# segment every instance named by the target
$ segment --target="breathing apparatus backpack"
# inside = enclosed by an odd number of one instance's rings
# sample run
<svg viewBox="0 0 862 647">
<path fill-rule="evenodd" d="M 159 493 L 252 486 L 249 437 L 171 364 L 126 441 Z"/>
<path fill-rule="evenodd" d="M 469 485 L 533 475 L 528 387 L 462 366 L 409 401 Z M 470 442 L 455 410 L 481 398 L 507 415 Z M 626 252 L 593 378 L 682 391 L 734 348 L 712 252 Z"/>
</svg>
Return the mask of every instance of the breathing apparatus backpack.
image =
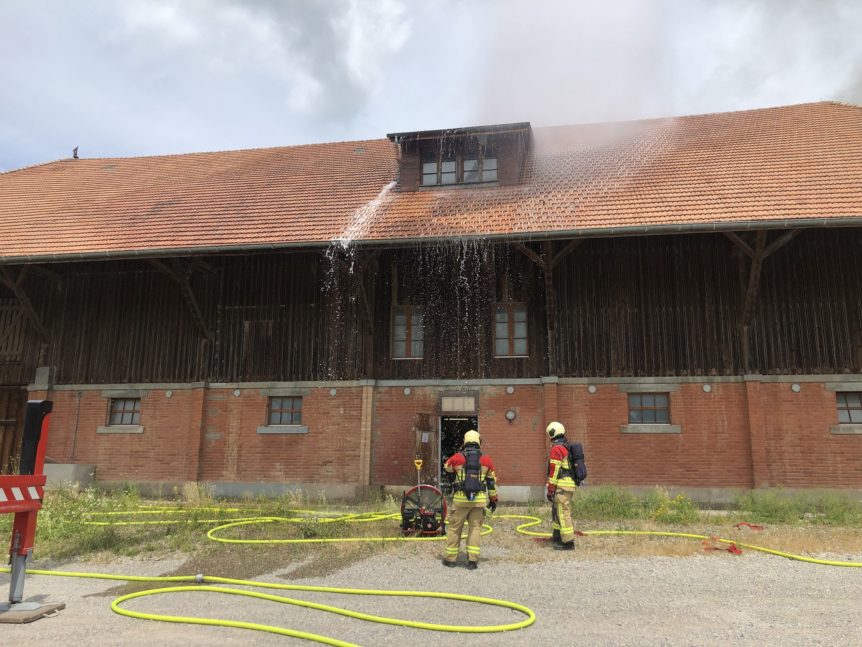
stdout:
<svg viewBox="0 0 862 647">
<path fill-rule="evenodd" d="M 567 443 L 567 447 L 569 454 L 569 461 L 571 468 L 572 477 L 576 485 L 580 486 L 583 481 L 587 478 L 587 468 L 585 462 L 585 457 L 583 447 L 581 443 L 576 442 L 572 443 Z"/>
<path fill-rule="evenodd" d="M 561 476 L 570 476 L 578 487 L 587 477 L 587 470 L 584 452 L 582 443 L 576 442 L 569 443 L 566 439 L 562 439 L 554 444 L 562 444 L 567 449 L 568 453 L 569 468 L 562 470 Z"/>
<path fill-rule="evenodd" d="M 477 494 L 484 490 L 481 477 L 481 458 L 482 454 L 478 447 L 471 445 L 467 445 L 461 453 L 464 455 L 466 462 L 464 469 L 465 478 L 461 488 L 469 502 L 474 501 Z"/>
</svg>

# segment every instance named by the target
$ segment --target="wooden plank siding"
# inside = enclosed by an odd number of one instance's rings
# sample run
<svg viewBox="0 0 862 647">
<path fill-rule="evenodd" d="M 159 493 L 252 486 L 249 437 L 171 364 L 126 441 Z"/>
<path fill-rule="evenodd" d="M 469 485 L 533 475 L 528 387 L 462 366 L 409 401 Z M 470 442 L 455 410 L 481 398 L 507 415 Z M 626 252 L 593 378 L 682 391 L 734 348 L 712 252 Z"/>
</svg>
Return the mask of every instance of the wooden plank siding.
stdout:
<svg viewBox="0 0 862 647">
<path fill-rule="evenodd" d="M 351 379 L 526 378 L 547 375 L 547 345 L 543 269 L 525 254 L 506 244 L 467 242 L 374 250 L 330 250 L 206 258 L 206 268 L 193 271 L 189 284 L 211 338 L 207 342 L 177 282 L 144 260 L 54 265 L 58 280 L 29 276 L 22 284 L 51 335 L 41 364 L 55 366 L 57 384 L 101 383 L 291 381 Z M 585 240 L 555 266 L 557 367 L 560 377 L 739 375 L 743 370 L 740 324 L 750 260 L 723 234 Z M 862 371 L 862 229 L 807 230 L 764 260 L 749 333 L 750 371 L 764 373 L 844 373 Z M 33 381 L 42 345 L 8 293 L 0 294 L 0 385 L 24 385 Z M 528 305 L 529 357 L 494 358 L 494 304 L 505 297 Z M 416 360 L 391 360 L 391 319 L 394 293 L 400 304 L 425 307 L 424 358 Z M 566 241 L 555 242 L 555 254 L 566 247 Z"/>
<path fill-rule="evenodd" d="M 554 275 L 559 309 L 558 360 L 560 375 L 594 377 L 635 376 L 733 375 L 743 373 L 739 327 L 748 261 L 724 237 L 708 235 L 587 240 L 561 262 Z M 767 374 L 807 374 L 859 372 L 862 368 L 857 347 L 862 320 L 862 238 L 859 230 L 808 230 L 764 260 L 751 331 L 751 372 Z"/>
<path fill-rule="evenodd" d="M 375 318 L 375 377 L 389 379 L 450 379 L 535 377 L 543 374 L 546 344 L 544 302 L 538 271 L 530 260 L 508 246 L 464 242 L 464 244 L 430 245 L 418 249 L 387 251 L 381 257 L 376 290 L 378 296 Z M 504 299 L 504 289 L 508 289 L 510 300 L 526 303 L 528 314 L 529 357 L 524 358 L 494 358 L 494 311 L 496 302 Z M 391 315 L 393 288 L 393 276 L 397 277 L 397 305 L 421 305 L 425 311 L 425 350 L 423 359 L 391 359 Z"/>
</svg>

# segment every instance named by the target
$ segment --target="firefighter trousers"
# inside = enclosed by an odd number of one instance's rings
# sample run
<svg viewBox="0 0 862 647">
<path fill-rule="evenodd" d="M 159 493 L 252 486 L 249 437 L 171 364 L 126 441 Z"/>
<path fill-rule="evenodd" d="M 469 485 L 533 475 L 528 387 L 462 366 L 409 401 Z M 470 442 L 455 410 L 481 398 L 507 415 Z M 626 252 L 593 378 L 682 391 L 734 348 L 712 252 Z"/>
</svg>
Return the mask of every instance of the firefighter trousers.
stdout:
<svg viewBox="0 0 862 647">
<path fill-rule="evenodd" d="M 574 539 L 574 529 L 571 511 L 571 503 L 574 493 L 572 490 L 564 490 L 558 488 L 555 493 L 552 508 L 552 521 L 554 530 L 559 530 L 561 542 L 566 543 Z"/>
<path fill-rule="evenodd" d="M 484 505 L 478 506 L 471 504 L 463 506 L 456 504 L 450 516 L 447 537 L 446 553 L 445 557 L 446 561 L 452 562 L 456 561 L 459 551 L 462 532 L 466 521 L 468 525 L 468 532 L 466 542 L 466 550 L 469 562 L 477 562 L 479 558 L 481 533 L 485 512 Z"/>
</svg>

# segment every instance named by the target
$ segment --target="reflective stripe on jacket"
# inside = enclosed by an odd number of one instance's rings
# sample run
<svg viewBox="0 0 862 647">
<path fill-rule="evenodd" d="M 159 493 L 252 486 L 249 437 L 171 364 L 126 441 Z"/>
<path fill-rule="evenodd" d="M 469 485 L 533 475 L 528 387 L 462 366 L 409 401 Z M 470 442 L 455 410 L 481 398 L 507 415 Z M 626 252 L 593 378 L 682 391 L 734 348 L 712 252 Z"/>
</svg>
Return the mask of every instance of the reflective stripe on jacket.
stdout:
<svg viewBox="0 0 862 647">
<path fill-rule="evenodd" d="M 483 454 L 480 459 L 480 481 L 483 489 L 477 493 L 473 501 L 469 501 L 462 489 L 466 476 L 466 458 L 462 452 L 456 452 L 446 462 L 444 468 L 446 472 L 455 475 L 455 491 L 453 497 L 453 503 L 479 506 L 483 507 L 487 505 L 489 497 L 497 497 L 496 482 L 496 477 L 493 462 L 489 456 Z"/>
<path fill-rule="evenodd" d="M 548 463 L 548 484 L 564 490 L 576 490 L 576 485 L 573 478 L 573 471 L 568 449 L 565 442 L 557 442 L 552 445 Z"/>
</svg>

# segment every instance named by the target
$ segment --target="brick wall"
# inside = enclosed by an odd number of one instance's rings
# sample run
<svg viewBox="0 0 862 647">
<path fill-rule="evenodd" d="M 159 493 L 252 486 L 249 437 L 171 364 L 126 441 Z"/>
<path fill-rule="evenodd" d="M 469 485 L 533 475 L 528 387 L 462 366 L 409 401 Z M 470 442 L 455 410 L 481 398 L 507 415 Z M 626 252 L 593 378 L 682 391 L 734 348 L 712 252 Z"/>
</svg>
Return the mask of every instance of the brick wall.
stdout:
<svg viewBox="0 0 862 647">
<path fill-rule="evenodd" d="M 837 423 L 835 392 L 820 383 L 802 381 L 798 392 L 787 382 L 748 380 L 744 382 L 713 382 L 706 393 L 702 384 L 679 384 L 670 395 L 671 422 L 682 430 L 677 434 L 629 434 L 619 431 L 627 422 L 627 394 L 614 384 L 596 384 L 592 394 L 586 385 L 563 383 L 507 386 L 489 385 L 468 387 L 478 395 L 478 424 L 485 451 L 494 458 L 502 485 L 542 485 L 548 441 L 543 430 L 550 418 L 544 411 L 556 408 L 557 418 L 566 425 L 570 438 L 584 442 L 592 484 L 651 485 L 710 488 L 760 486 L 862 488 L 862 435 L 833 435 L 829 428 Z M 304 434 L 258 434 L 258 427 L 266 423 L 268 390 L 258 388 L 224 389 L 176 388 L 169 399 L 164 389 L 141 390 L 143 434 L 100 434 L 95 430 L 106 423 L 110 393 L 98 390 L 30 392 L 30 398 L 46 397 L 55 401 L 46 455 L 56 462 L 96 464 L 96 480 L 264 482 L 358 484 L 361 473 L 362 386 L 320 387 L 292 390 L 303 397 Z M 438 432 L 440 395 L 453 392 L 451 387 L 411 386 L 407 395 L 403 386 L 374 387 L 371 415 L 371 484 L 402 485 L 412 484 L 416 413 L 428 413 L 431 430 Z M 517 414 L 510 423 L 504 415 L 509 408 Z"/>
<path fill-rule="evenodd" d="M 308 427 L 308 434 L 259 434 L 256 429 L 266 423 L 268 395 L 261 389 L 239 389 L 240 396 L 234 396 L 234 389 L 208 390 L 205 429 L 201 451 L 200 480 L 236 482 L 327 483 L 357 483 L 359 479 L 360 429 L 362 402 L 361 387 L 337 388 L 334 396 L 328 387 L 294 389 L 292 393 L 303 396 L 302 424 Z"/>
<path fill-rule="evenodd" d="M 752 414 L 752 438 L 761 437 L 765 462 L 756 486 L 853 488 L 862 488 L 862 435 L 833 435 L 829 428 L 838 423 L 835 392 L 826 389 L 823 384 L 801 382 L 799 392 L 794 392 L 789 383 L 761 383 L 756 385 L 751 403 Z"/>
<path fill-rule="evenodd" d="M 711 392 L 705 393 L 700 384 L 680 384 L 678 390 L 670 393 L 671 422 L 681 427 L 680 434 L 623 434 L 619 428 L 628 423 L 627 393 L 621 392 L 617 385 L 596 385 L 596 393 L 590 394 L 586 386 L 559 385 L 559 399 L 560 421 L 566 425 L 569 436 L 584 442 L 591 483 L 613 483 L 629 485 L 650 485 L 659 484 L 694 487 L 746 487 L 751 485 L 751 454 L 747 428 L 744 389 L 741 383 L 711 384 Z"/>
<path fill-rule="evenodd" d="M 479 393 L 478 427 L 483 440 L 483 450 L 493 458 L 501 483 L 507 485 L 526 485 L 541 482 L 545 452 L 541 386 L 518 386 L 509 395 L 503 386 L 485 386 Z M 439 399 L 442 394 L 452 392 L 452 388 L 434 387 L 411 387 L 411 395 L 404 395 L 404 387 L 386 387 L 376 389 L 372 439 L 372 483 L 405 485 L 413 482 L 415 475 L 413 463 L 415 444 L 413 429 L 416 412 L 430 413 L 432 430 L 437 434 L 440 423 Z M 509 408 L 516 411 L 516 419 L 511 423 L 506 420 L 505 413 Z"/>
<path fill-rule="evenodd" d="M 140 423 L 145 432 L 138 434 L 97 434 L 97 428 L 106 425 L 110 398 L 98 390 L 74 391 L 54 391 L 43 395 L 54 401 L 46 453 L 52 461 L 97 465 L 96 478 L 103 481 L 139 480 L 148 481 L 174 481 L 195 480 L 197 472 L 198 444 L 203 391 L 199 389 L 172 390 L 172 398 L 167 398 L 164 390 L 149 390 L 141 393 L 141 407 Z M 38 397 L 31 392 L 30 397 Z"/>
</svg>

